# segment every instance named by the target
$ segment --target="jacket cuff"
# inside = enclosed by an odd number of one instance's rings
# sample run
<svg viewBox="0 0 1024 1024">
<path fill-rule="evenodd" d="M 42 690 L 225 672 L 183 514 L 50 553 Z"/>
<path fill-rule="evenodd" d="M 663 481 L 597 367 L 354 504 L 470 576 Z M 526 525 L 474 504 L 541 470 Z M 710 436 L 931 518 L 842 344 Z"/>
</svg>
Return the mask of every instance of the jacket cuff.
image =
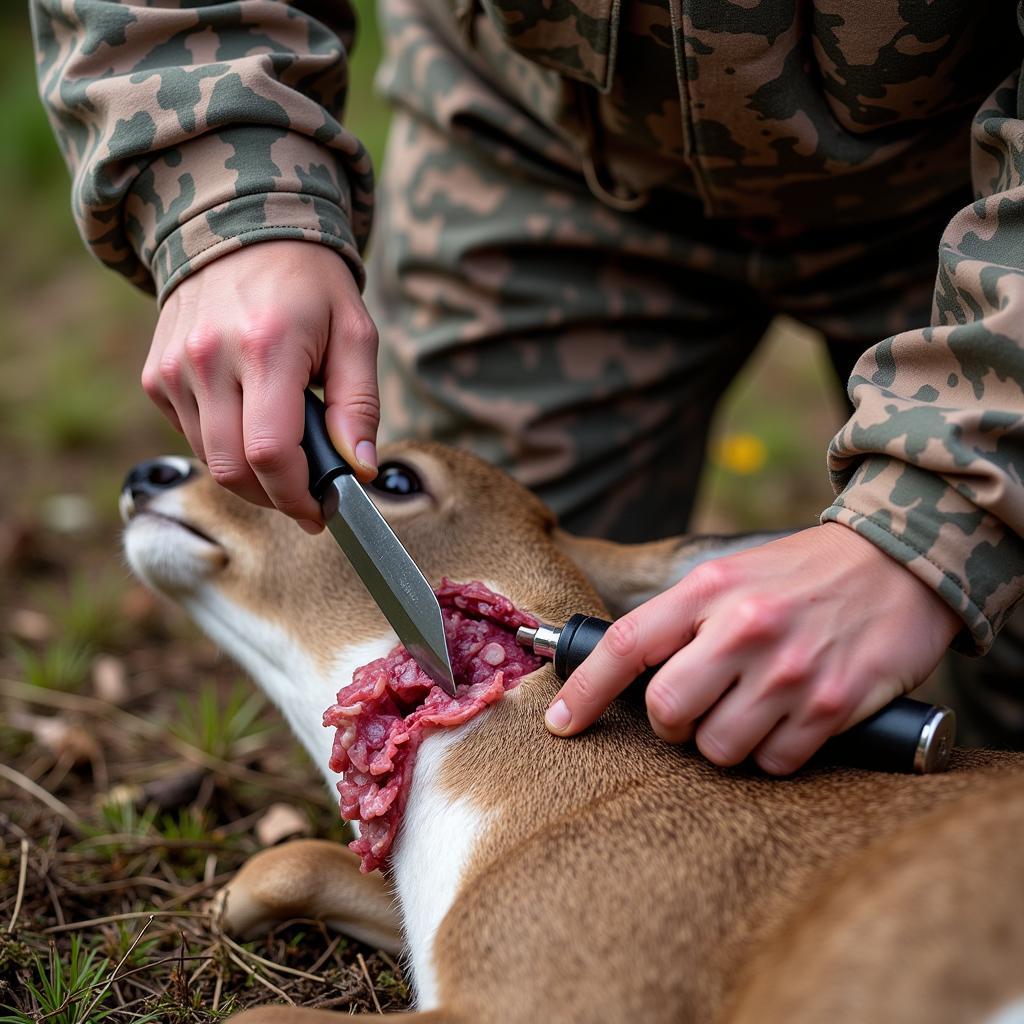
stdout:
<svg viewBox="0 0 1024 1024">
<path fill-rule="evenodd" d="M 152 277 L 160 304 L 185 277 L 223 255 L 247 244 L 274 239 L 299 239 L 321 243 L 336 249 L 347 261 L 361 289 L 364 283 L 364 270 L 351 224 L 351 191 L 345 172 L 333 153 L 306 136 L 263 126 L 247 126 L 193 139 L 185 145 L 165 151 L 137 176 L 124 206 L 127 231 L 137 255 Z"/>
<path fill-rule="evenodd" d="M 873 454 L 858 465 L 845 488 L 821 515 L 821 522 L 835 522 L 851 528 L 906 567 L 948 603 L 963 619 L 966 629 L 954 639 L 952 646 L 966 653 L 984 654 L 1019 598 L 1019 588 L 1012 584 L 1024 571 L 1024 543 L 993 516 L 981 510 L 939 476 L 894 458 Z"/>
</svg>

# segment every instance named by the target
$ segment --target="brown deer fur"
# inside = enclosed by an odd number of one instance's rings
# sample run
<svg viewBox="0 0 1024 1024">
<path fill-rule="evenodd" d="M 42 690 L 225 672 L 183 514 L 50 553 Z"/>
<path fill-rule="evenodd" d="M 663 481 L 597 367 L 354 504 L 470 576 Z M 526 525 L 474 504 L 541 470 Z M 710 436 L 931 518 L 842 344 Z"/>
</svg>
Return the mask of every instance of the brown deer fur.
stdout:
<svg viewBox="0 0 1024 1024">
<path fill-rule="evenodd" d="M 713 767 L 690 749 L 656 740 L 641 709 L 618 701 L 588 733 L 571 740 L 553 738 L 543 727 L 543 711 L 559 685 L 550 667 L 533 673 L 447 751 L 435 783 L 443 797 L 469 801 L 485 821 L 428 954 L 436 974 L 438 1005 L 408 1018 L 423 1024 L 542 1022 L 691 1022 L 703 1024 L 864 1024 L 875 1021 L 942 1024 L 981 1020 L 1024 992 L 1024 756 L 981 751 L 957 751 L 948 774 L 920 777 L 814 767 L 786 780 Z M 427 493 L 403 500 L 374 497 L 428 578 L 481 579 L 544 621 L 561 622 L 574 612 L 621 613 L 644 594 L 669 585 L 709 542 L 684 538 L 631 548 L 566 536 L 539 502 L 512 481 L 471 456 L 434 445 L 402 444 L 382 453 L 417 470 Z M 286 632 L 323 671 L 344 647 L 386 633 L 386 626 L 329 535 L 310 539 L 280 514 L 247 505 L 201 475 L 179 488 L 175 513 L 213 539 L 221 550 L 201 584 Z M 393 948 L 399 944 L 386 879 L 360 876 L 347 850 L 302 840 L 254 857 L 227 889 L 226 923 L 241 931 L 290 913 L 317 914 Z M 343 1016 L 278 1006 L 241 1014 L 239 1023 L 326 1024 Z M 323 708 L 334 698 L 323 686 Z"/>
</svg>

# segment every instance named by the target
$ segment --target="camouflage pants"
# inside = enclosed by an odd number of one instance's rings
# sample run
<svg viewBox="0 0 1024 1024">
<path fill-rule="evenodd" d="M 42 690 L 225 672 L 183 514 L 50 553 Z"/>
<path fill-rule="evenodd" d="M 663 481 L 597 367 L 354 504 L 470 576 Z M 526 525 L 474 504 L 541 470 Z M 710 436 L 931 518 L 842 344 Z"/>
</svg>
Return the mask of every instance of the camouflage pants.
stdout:
<svg viewBox="0 0 1024 1024">
<path fill-rule="evenodd" d="M 695 199 L 674 192 L 659 193 L 639 212 L 611 210 L 593 197 L 582 180 L 556 170 L 539 154 L 516 147 L 514 166 L 495 157 L 495 135 L 479 139 L 466 131 L 446 132 L 426 118 L 401 107 L 393 123 L 370 272 L 372 309 L 381 330 L 383 436 L 433 438 L 474 450 L 539 493 L 570 530 L 636 542 L 686 530 L 703 458 L 708 427 L 718 399 L 760 340 L 772 315 L 782 311 L 823 332 L 842 381 L 863 349 L 889 334 L 929 320 L 938 235 L 960 197 L 936 210 L 890 225 L 884 236 L 848 231 L 810 235 L 772 244 L 759 235 L 757 225 L 707 221 Z"/>
</svg>

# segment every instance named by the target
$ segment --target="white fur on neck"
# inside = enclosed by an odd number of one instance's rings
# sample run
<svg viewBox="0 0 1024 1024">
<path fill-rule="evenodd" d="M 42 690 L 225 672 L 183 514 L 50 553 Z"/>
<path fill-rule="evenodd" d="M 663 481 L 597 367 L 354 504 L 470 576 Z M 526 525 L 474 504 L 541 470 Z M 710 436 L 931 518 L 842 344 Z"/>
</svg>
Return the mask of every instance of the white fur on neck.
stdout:
<svg viewBox="0 0 1024 1024">
<path fill-rule="evenodd" d="M 409 951 L 417 1009 L 426 1010 L 439 1006 L 439 995 L 433 951 L 438 928 L 454 902 L 464 870 L 487 825 L 487 816 L 466 798 L 454 798 L 442 791 L 438 783 L 447 753 L 491 712 L 485 711 L 475 719 L 458 728 L 434 732 L 426 737 L 417 751 L 410 794 L 400 829 L 392 849 L 392 865 Z"/>
<path fill-rule="evenodd" d="M 447 752 L 481 721 L 486 713 L 460 727 L 427 735 L 416 753 L 411 789 L 401 826 L 392 849 L 395 882 L 402 913 L 418 1007 L 426 1009 L 438 1006 L 438 989 L 433 951 L 437 930 L 454 901 L 465 866 L 486 824 L 486 817 L 466 799 L 454 799 L 441 792 L 438 782 Z M 221 596 L 214 588 L 206 587 L 183 603 L 208 635 L 243 666 L 282 712 L 327 782 L 333 797 L 338 776 L 328 768 L 334 731 L 322 727 L 323 711 L 334 702 L 336 691 L 351 681 L 354 670 L 388 653 L 398 641 L 393 632 L 370 641 L 348 645 L 338 656 L 326 677 L 287 632 Z"/>
<path fill-rule="evenodd" d="M 1024 1024 L 1024 998 L 1019 998 L 1005 1005 L 993 1015 L 987 1018 L 985 1024 Z"/>
<path fill-rule="evenodd" d="M 287 631 L 227 599 L 212 587 L 203 587 L 197 594 L 182 600 L 189 613 L 214 642 L 240 663 L 281 711 L 330 787 L 333 795 L 338 776 L 328 768 L 335 733 L 323 726 L 323 713 L 335 700 L 337 690 L 351 682 L 355 669 L 387 654 L 398 641 L 393 632 L 369 641 L 348 645 L 326 675 Z"/>
</svg>

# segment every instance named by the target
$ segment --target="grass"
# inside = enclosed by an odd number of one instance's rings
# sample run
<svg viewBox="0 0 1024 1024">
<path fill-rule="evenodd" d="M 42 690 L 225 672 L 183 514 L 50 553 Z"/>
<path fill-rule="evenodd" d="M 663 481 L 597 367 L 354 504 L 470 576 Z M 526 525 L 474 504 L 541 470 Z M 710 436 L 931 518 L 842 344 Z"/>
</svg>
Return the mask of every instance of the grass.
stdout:
<svg viewBox="0 0 1024 1024">
<path fill-rule="evenodd" d="M 72 644 L 90 653 L 118 650 L 126 639 L 126 628 L 121 612 L 126 586 L 125 572 L 114 573 L 110 571 L 72 577 L 67 588 L 46 587 L 42 590 L 38 599 L 43 611 L 52 623 L 55 634 Z"/>
<path fill-rule="evenodd" d="M 158 812 L 155 807 L 138 808 L 135 803 L 130 800 L 111 799 L 103 803 L 99 809 L 99 824 L 88 830 L 92 837 L 114 834 L 119 836 L 136 837 L 149 837 L 155 834 L 154 825 Z M 108 849 L 101 846 L 94 846 L 98 850 Z M 109 849 L 117 849 L 113 844 Z"/>
<path fill-rule="evenodd" d="M 71 638 L 61 637 L 38 650 L 16 643 L 12 644 L 12 652 L 24 681 L 31 686 L 68 692 L 80 690 L 88 679 L 91 662 L 91 650 Z"/>
<path fill-rule="evenodd" d="M 187 1024 L 211 1024 L 248 1005 L 270 1001 L 281 991 L 298 1004 L 366 1011 L 379 1002 L 387 1010 L 407 1007 L 408 993 L 400 967 L 383 954 L 329 934 L 317 922 L 287 922 L 255 942 L 238 943 L 221 934 L 208 900 L 259 847 L 254 828 L 267 805 L 282 798 L 275 781 L 280 777 L 309 797 L 296 803 L 314 822 L 316 834 L 341 839 L 336 807 L 309 762 L 298 760 L 294 744 L 283 742 L 262 700 L 229 675 L 234 670 L 193 640 L 158 640 L 164 658 L 182 657 L 181 673 L 193 681 L 200 671 L 206 679 L 194 692 L 195 717 L 180 736 L 159 723 L 181 720 L 176 695 L 162 687 L 134 689 L 132 713 L 106 706 L 102 702 L 4 680 L 6 666 L 0 658 L 0 700 L 67 716 L 95 737 L 103 752 L 107 782 L 102 786 L 90 765 L 75 766 L 46 789 L 78 815 L 77 821 L 66 821 L 28 791 L 4 785 L 0 813 L 0 1000 L 2 1019 L 21 1022 L 57 1019 L 124 1024 L 148 1019 Z M 49 775 L 50 763 L 37 745 L 23 738 L 16 769 L 42 780 Z M 142 643 L 126 656 L 130 678 L 139 680 L 152 652 Z M 241 784 L 216 770 L 217 763 L 253 765 L 253 779 Z M 228 744 L 207 743 L 209 722 L 219 714 L 228 725 Z M 174 751 L 181 738 L 211 762 L 183 763 Z M 278 971 L 266 962 L 311 973 L 314 979 Z M 173 785 L 183 775 L 196 776 L 192 786 Z M 135 733 L 131 722 L 149 723 Z"/>
<path fill-rule="evenodd" d="M 33 956 L 33 971 L 24 980 L 26 991 L 33 1005 L 29 1013 L 9 1005 L 5 1008 L 14 1012 L 0 1017 L 5 1024 L 37 1024 L 41 1019 L 53 1024 L 98 1024 L 111 1018 L 116 1011 L 108 1002 L 114 978 L 110 959 L 102 956 L 96 947 L 89 948 L 81 935 L 73 935 L 66 957 L 59 957 L 55 944 L 50 946 L 46 958 Z M 155 1012 L 134 1016 L 136 1024 L 160 1020 Z M 118 968 L 125 966 L 119 961 Z"/>
<path fill-rule="evenodd" d="M 114 377 L 86 369 L 78 356 L 52 367 L 45 389 L 51 400 L 26 402 L 19 420 L 21 430 L 53 452 L 79 452 L 85 449 L 99 449 L 110 444 L 123 427 L 123 382 Z M 90 381 L 87 387 L 82 386 L 83 379 Z"/>
<path fill-rule="evenodd" d="M 172 733 L 203 752 L 226 761 L 243 759 L 254 750 L 265 744 L 269 732 L 275 728 L 262 718 L 268 702 L 250 684 L 238 681 L 224 697 L 211 687 L 203 687 L 196 696 L 179 698 L 177 703 L 178 717 L 170 726 Z"/>
</svg>

